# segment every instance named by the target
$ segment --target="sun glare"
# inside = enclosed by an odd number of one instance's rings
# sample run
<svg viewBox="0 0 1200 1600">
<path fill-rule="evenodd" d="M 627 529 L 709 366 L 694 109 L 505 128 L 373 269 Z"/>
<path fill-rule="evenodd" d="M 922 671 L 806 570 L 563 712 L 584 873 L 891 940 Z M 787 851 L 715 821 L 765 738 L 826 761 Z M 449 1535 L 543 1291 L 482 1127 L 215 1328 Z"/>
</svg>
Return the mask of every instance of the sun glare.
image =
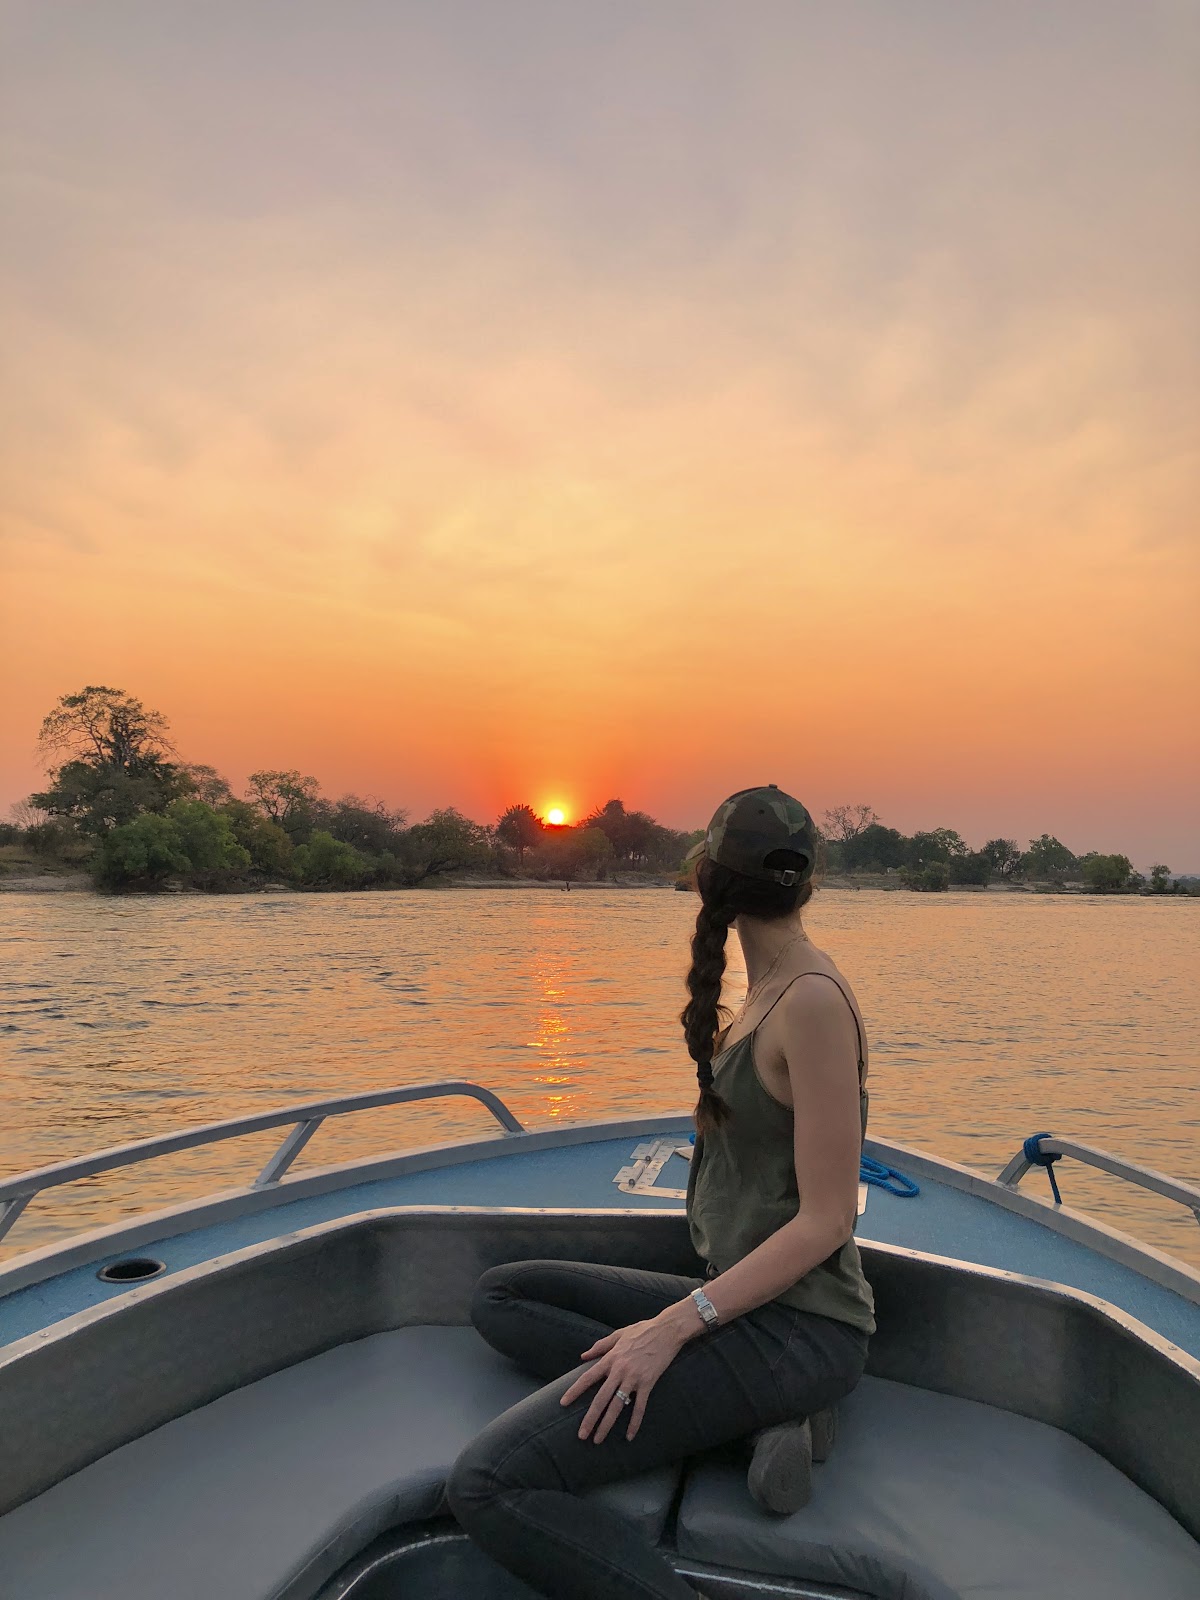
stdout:
<svg viewBox="0 0 1200 1600">
<path fill-rule="evenodd" d="M 550 825 L 557 826 L 563 825 L 566 820 L 565 813 L 560 807 L 555 807 L 548 810 L 546 814 L 546 820 Z"/>
</svg>

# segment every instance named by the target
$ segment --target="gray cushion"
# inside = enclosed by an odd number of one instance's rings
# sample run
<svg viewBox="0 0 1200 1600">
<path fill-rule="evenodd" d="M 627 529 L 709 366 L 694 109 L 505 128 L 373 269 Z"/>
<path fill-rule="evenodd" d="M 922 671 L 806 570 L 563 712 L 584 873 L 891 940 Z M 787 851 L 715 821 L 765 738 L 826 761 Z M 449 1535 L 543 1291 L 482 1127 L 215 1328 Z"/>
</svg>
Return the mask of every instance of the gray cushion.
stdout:
<svg viewBox="0 0 1200 1600">
<path fill-rule="evenodd" d="M 747 1493 L 744 1465 L 705 1463 L 692 1474 L 682 1500 L 677 1531 L 681 1554 L 737 1567 L 837 1584 L 883 1600 L 1125 1600 L 1142 1594 L 1160 1600 L 1196 1600 L 1200 1593 L 1200 1547 L 1165 1510 L 1094 1451 L 1052 1427 L 995 1408 L 868 1377 L 840 1407 L 838 1441 L 829 1461 L 815 1468 L 813 1498 L 804 1510 L 779 1520 L 759 1513 Z"/>
<path fill-rule="evenodd" d="M 46 1600 L 308 1600 L 332 1574 L 383 1530 L 444 1511 L 444 1476 L 463 1446 L 495 1416 L 539 1386 L 466 1327 L 417 1327 L 383 1333 L 337 1348 L 236 1391 L 127 1444 L 0 1519 L 0 1597 Z M 676 1469 L 666 1469 L 594 1492 L 635 1520 L 652 1540 L 659 1537 L 679 1478 Z"/>
</svg>

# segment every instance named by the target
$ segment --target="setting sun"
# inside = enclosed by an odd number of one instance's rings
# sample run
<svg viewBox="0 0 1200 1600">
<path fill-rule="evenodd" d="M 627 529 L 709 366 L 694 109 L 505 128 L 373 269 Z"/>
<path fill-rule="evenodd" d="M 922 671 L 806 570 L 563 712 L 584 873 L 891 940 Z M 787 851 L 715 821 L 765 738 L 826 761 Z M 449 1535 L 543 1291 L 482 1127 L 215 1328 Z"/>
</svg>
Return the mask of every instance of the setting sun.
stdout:
<svg viewBox="0 0 1200 1600">
<path fill-rule="evenodd" d="M 566 820 L 565 813 L 561 808 L 556 807 L 550 809 L 546 814 L 546 821 L 551 825 L 556 826 L 560 826 L 564 824 Z"/>
</svg>

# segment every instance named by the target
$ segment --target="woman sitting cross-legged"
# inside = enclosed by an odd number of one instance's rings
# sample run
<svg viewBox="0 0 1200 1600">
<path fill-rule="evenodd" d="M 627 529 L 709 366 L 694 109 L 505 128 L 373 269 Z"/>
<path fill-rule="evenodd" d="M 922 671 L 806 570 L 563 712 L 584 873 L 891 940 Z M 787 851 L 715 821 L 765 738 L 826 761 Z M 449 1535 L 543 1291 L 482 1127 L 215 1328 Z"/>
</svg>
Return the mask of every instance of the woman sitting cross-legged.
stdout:
<svg viewBox="0 0 1200 1600">
<path fill-rule="evenodd" d="M 631 1522 L 581 1492 L 753 1435 L 750 1490 L 767 1510 L 786 1511 L 803 1502 L 812 1440 L 804 1419 L 829 1408 L 854 1387 L 864 1368 L 874 1309 L 853 1236 L 866 1105 L 864 1029 L 856 1000 L 830 958 L 810 942 L 801 923 L 816 857 L 816 831 L 801 803 L 772 786 L 739 792 L 719 806 L 700 849 L 696 877 L 700 898 L 682 1023 L 700 1084 L 687 1204 L 692 1241 L 707 1270 L 703 1279 L 571 1261 L 524 1261 L 492 1268 L 478 1282 L 471 1315 L 483 1337 L 547 1384 L 495 1420 L 461 1453 L 447 1483 L 451 1507 L 470 1538 L 539 1593 L 565 1600 L 694 1600 L 694 1592 Z M 743 1006 L 723 1033 L 718 1028 L 728 928 L 740 938 L 750 986 Z"/>
</svg>

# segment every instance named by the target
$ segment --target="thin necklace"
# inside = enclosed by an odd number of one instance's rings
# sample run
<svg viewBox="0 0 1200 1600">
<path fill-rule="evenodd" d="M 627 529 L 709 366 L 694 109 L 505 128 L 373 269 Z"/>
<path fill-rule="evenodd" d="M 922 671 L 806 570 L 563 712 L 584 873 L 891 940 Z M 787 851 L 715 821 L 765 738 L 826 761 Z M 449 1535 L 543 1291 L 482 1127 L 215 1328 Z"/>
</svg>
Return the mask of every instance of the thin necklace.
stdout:
<svg viewBox="0 0 1200 1600">
<path fill-rule="evenodd" d="M 741 1008 L 741 1014 L 744 1015 L 753 1001 L 779 966 L 785 954 L 799 942 L 808 942 L 807 935 L 801 932 L 781 948 L 763 975 L 748 990 Z"/>
</svg>

